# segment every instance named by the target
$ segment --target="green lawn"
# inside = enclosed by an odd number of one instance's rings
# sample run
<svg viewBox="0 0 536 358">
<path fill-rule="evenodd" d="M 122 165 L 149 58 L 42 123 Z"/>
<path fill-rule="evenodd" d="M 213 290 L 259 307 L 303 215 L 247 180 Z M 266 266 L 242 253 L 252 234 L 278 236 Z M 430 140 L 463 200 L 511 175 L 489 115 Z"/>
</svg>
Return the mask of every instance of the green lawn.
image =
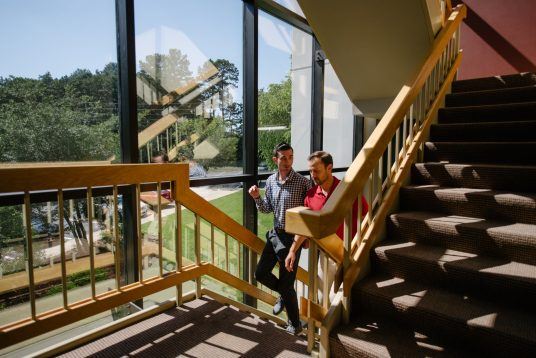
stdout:
<svg viewBox="0 0 536 358">
<path fill-rule="evenodd" d="M 194 228 L 195 218 L 194 214 L 188 209 L 182 209 L 182 241 L 183 257 L 191 261 L 195 261 L 195 232 Z M 243 206 L 243 194 L 242 190 L 238 190 L 228 195 L 209 201 L 215 206 L 224 212 L 236 221 L 242 224 Z M 169 215 L 162 218 L 162 235 L 165 248 L 175 252 L 175 215 Z M 214 262 L 219 268 L 226 269 L 225 234 L 215 227 L 214 233 L 215 243 Z M 212 261 L 211 247 L 211 232 L 209 223 L 201 219 L 201 259 L 205 261 Z M 244 273 L 242 271 L 238 273 L 240 255 L 238 254 L 239 246 L 238 242 L 232 238 L 228 236 L 229 258 L 229 271 L 236 275 Z M 207 277 L 203 279 L 203 284 L 206 284 L 210 288 L 234 299 L 241 299 L 242 293 Z M 259 214 L 258 225 L 259 237 L 265 241 L 265 232 L 273 226 L 273 214 Z M 157 235 L 157 220 L 142 224 L 142 234 L 152 236 L 154 239 Z M 173 257 L 167 257 L 165 261 L 175 264 Z M 245 248 L 241 247 L 241 252 Z M 244 266 L 240 264 L 240 269 Z"/>
<path fill-rule="evenodd" d="M 243 206 L 242 200 L 243 196 L 242 191 L 239 190 L 231 194 L 210 201 L 213 205 L 221 210 L 236 221 L 242 224 Z M 265 234 L 273 225 L 273 215 L 259 213 L 258 218 L 258 236 L 265 241 Z M 163 217 L 162 232 L 165 241 L 175 237 L 174 230 L 175 232 L 174 215 Z M 183 228 L 183 238 L 189 236 L 188 229 L 193 230 L 195 217 L 191 211 L 184 209 L 182 212 Z M 149 222 L 142 225 L 142 233 L 147 234 L 149 230 L 150 222 Z M 202 237 L 205 230 L 204 226 L 208 226 L 208 223 L 202 226 Z M 193 250 L 191 256 L 186 254 L 186 257 L 193 257 Z M 156 229 L 156 225 L 152 224 L 153 229 Z M 205 239 L 211 239 L 208 235 Z M 208 234 L 210 236 L 210 229 L 209 227 Z M 171 249 L 173 247 L 167 247 Z"/>
</svg>

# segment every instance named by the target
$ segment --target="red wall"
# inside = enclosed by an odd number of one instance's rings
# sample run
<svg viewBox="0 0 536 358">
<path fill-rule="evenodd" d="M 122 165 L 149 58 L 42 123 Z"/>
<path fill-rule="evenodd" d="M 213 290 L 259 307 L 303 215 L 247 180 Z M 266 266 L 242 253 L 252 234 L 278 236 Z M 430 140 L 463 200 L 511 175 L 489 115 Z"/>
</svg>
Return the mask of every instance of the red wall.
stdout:
<svg viewBox="0 0 536 358">
<path fill-rule="evenodd" d="M 536 0 L 464 0 L 468 8 L 468 13 L 461 30 L 461 47 L 464 53 L 458 76 L 458 79 L 485 77 L 497 75 L 524 72 L 536 72 Z M 453 5 L 459 2 L 455 0 Z"/>
</svg>

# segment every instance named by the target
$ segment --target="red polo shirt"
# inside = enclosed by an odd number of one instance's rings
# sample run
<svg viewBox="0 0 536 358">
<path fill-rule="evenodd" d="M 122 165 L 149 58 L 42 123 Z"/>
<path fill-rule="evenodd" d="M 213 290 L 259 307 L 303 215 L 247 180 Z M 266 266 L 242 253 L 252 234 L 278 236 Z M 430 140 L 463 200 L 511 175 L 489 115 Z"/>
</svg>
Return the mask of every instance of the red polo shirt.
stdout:
<svg viewBox="0 0 536 358">
<path fill-rule="evenodd" d="M 324 205 L 327 200 L 331 195 L 334 190 L 340 182 L 339 178 L 333 177 L 334 180 L 332 185 L 327 196 L 325 196 L 320 185 L 316 185 L 309 189 L 304 200 L 304 205 L 309 208 L 315 211 L 320 210 Z M 357 230 L 357 223 L 358 205 L 357 200 L 353 203 L 352 237 L 354 236 Z M 362 206 L 362 218 L 366 215 L 368 211 L 368 205 L 366 200 L 363 195 L 361 198 Z M 341 223 L 337 230 L 336 234 L 343 240 L 343 223 Z"/>
</svg>

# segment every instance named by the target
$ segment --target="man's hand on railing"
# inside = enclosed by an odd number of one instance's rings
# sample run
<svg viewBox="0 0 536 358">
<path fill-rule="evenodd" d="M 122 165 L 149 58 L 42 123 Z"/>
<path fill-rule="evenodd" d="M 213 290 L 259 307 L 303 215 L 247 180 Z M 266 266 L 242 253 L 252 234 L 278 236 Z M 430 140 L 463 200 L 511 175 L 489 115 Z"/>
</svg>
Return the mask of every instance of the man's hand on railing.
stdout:
<svg viewBox="0 0 536 358">
<path fill-rule="evenodd" d="M 296 253 L 301 246 L 304 241 L 307 241 L 307 237 L 297 235 L 294 237 L 294 241 L 285 260 L 285 267 L 287 271 L 292 272 L 293 270 L 296 257 Z"/>
<path fill-rule="evenodd" d="M 287 270 L 287 271 L 291 272 L 293 271 L 293 267 L 295 260 L 296 256 L 294 251 L 290 251 L 285 260 L 285 267 Z"/>
</svg>

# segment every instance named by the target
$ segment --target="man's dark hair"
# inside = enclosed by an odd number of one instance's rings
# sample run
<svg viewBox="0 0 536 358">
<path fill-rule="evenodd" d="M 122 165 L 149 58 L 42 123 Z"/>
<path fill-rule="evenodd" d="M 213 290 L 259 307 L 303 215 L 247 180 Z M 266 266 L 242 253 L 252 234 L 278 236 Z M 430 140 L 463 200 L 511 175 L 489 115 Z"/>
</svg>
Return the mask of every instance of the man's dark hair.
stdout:
<svg viewBox="0 0 536 358">
<path fill-rule="evenodd" d="M 293 150 L 293 149 L 290 144 L 289 144 L 285 142 L 281 142 L 274 147 L 273 153 L 273 157 L 279 157 L 279 152 L 289 150 Z"/>
<path fill-rule="evenodd" d="M 323 151 L 316 151 L 312 153 L 311 153 L 308 158 L 307 160 L 310 161 L 314 159 L 315 158 L 319 158 L 323 163 L 326 167 L 331 164 L 332 166 L 333 164 L 333 159 L 330 153 Z"/>
<path fill-rule="evenodd" d="M 156 153 L 156 154 L 151 157 L 151 162 L 154 162 L 154 159 L 161 157 L 164 163 L 168 163 L 169 162 L 169 158 L 167 153 L 163 150 Z"/>
</svg>

